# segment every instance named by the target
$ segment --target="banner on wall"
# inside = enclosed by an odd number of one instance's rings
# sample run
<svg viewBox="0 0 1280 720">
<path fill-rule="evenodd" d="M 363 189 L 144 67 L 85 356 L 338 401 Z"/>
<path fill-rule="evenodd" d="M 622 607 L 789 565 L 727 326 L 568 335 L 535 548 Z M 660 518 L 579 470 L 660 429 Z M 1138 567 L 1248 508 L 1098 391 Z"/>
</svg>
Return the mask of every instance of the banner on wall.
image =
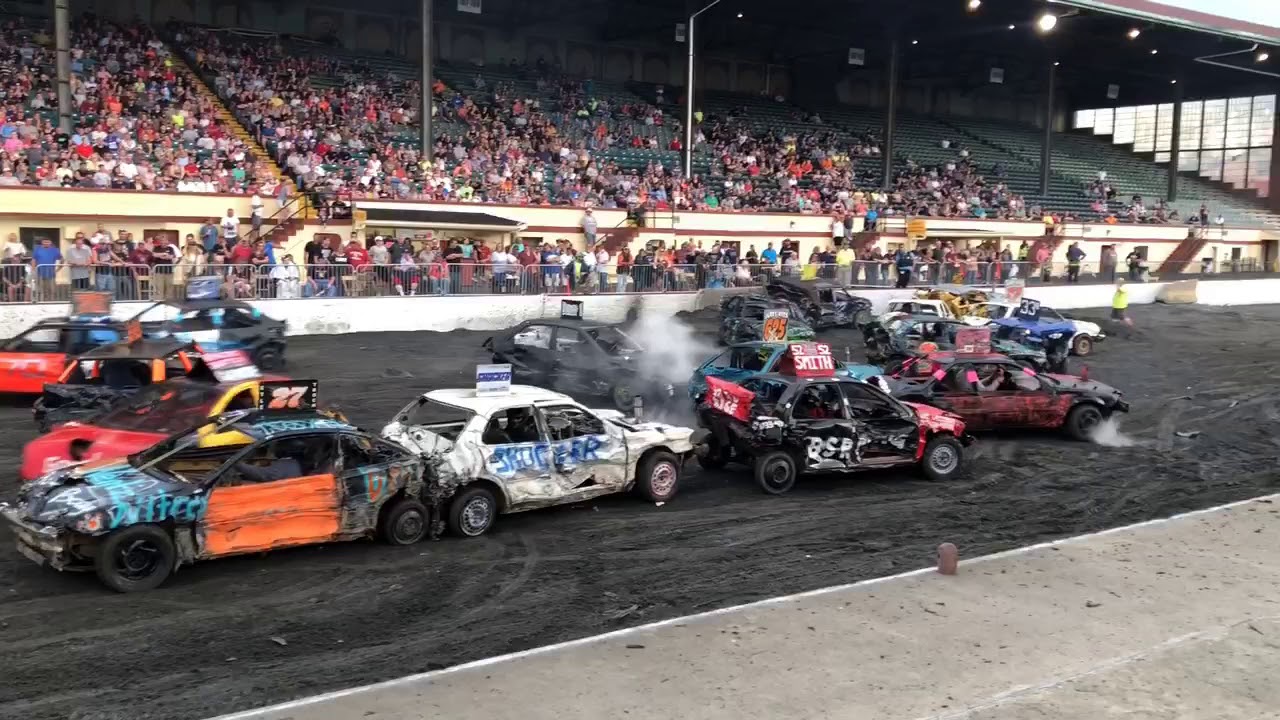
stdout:
<svg viewBox="0 0 1280 720">
<path fill-rule="evenodd" d="M 677 23 L 675 26 L 675 42 L 682 43 L 686 41 L 686 37 L 687 27 L 685 23 Z"/>
<path fill-rule="evenodd" d="M 474 14 L 482 14 L 482 0 L 458 0 L 457 5 L 457 11 Z"/>
<path fill-rule="evenodd" d="M 1108 84 L 1107 89 L 1107 98 L 1114 100 L 1118 98 L 1119 94 L 1120 88 L 1118 84 Z"/>
<path fill-rule="evenodd" d="M 1004 68 L 994 67 L 989 70 L 989 82 L 993 84 L 1003 84 L 1005 76 Z"/>
<path fill-rule="evenodd" d="M 861 48 L 850 48 L 848 51 L 848 65 L 865 66 L 866 53 L 865 49 Z"/>
</svg>

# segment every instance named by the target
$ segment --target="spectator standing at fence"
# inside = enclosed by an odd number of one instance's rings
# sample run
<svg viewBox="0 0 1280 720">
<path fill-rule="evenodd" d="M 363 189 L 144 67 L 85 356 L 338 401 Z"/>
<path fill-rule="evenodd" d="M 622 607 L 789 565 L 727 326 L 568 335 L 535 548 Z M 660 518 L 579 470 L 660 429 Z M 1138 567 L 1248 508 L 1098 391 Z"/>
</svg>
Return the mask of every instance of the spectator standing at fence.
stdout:
<svg viewBox="0 0 1280 720">
<path fill-rule="evenodd" d="M 904 247 L 899 249 L 895 255 L 894 261 L 897 271 L 897 277 L 896 288 L 905 288 L 909 285 L 913 268 L 915 263 L 915 259 L 912 253 Z"/>
<path fill-rule="evenodd" d="M 95 246 L 104 243 L 109 245 L 113 239 L 111 234 L 105 227 L 103 223 L 98 223 L 95 232 L 89 239 L 90 244 Z"/>
<path fill-rule="evenodd" d="M 16 233 L 10 233 L 4 246 L 3 254 L 3 258 L 7 259 L 15 257 L 21 257 L 26 255 L 26 247 L 19 241 Z"/>
<path fill-rule="evenodd" d="M 200 227 L 199 234 L 201 243 L 206 253 L 212 253 L 214 248 L 219 238 L 219 227 L 215 218 L 211 218 Z"/>
<path fill-rule="evenodd" d="M 1017 258 L 1018 262 L 1023 263 L 1028 261 L 1030 250 L 1027 242 L 1023 239 L 1018 249 Z"/>
<path fill-rule="evenodd" d="M 227 262 L 231 265 L 236 266 L 243 266 L 249 264 L 253 254 L 253 249 L 247 238 L 241 238 L 233 242 L 227 241 L 230 248 L 227 258 Z"/>
<path fill-rule="evenodd" d="M 34 266 L 37 283 L 36 301 L 51 301 L 56 299 L 56 276 L 57 268 L 63 258 L 61 251 L 49 237 L 41 237 L 32 252 L 32 262 Z"/>
<path fill-rule="evenodd" d="M 95 290 L 114 294 L 116 290 L 116 278 L 118 266 L 122 263 L 124 258 L 117 255 L 114 242 L 102 242 L 92 246 L 94 284 Z"/>
<path fill-rule="evenodd" d="M 602 243 L 596 250 L 594 254 L 595 266 L 598 278 L 598 288 L 599 292 L 608 292 L 609 276 L 608 265 L 611 259 L 608 251 Z"/>
<path fill-rule="evenodd" d="M 178 249 L 161 236 L 152 236 L 151 241 L 151 280 L 153 296 L 158 299 L 169 298 L 172 292 L 174 266 L 179 257 Z"/>
<path fill-rule="evenodd" d="M 631 253 L 627 246 L 623 245 L 619 250 L 616 260 L 616 279 L 615 291 L 619 293 L 625 292 L 630 278 L 633 261 Z"/>
<path fill-rule="evenodd" d="M 589 250 L 593 249 L 597 240 L 598 223 L 591 208 L 585 208 L 584 215 L 582 221 L 582 228 L 584 233 L 586 248 Z"/>
<path fill-rule="evenodd" d="M 7 255 L 0 261 L 0 277 L 3 281 L 4 295 L 5 300 L 9 302 L 20 302 L 29 300 L 27 283 L 28 275 L 28 269 L 23 254 Z"/>
<path fill-rule="evenodd" d="M 70 269 L 72 291 L 84 291 L 90 288 L 90 267 L 92 260 L 92 252 L 88 245 L 83 233 L 78 233 L 72 244 L 66 252 L 66 262 Z"/>
<path fill-rule="evenodd" d="M 778 261 L 778 256 L 777 252 L 774 248 L 772 242 L 768 242 L 766 248 L 760 255 L 760 260 L 762 264 L 769 266 L 776 266 Z"/>
<path fill-rule="evenodd" d="M 1044 282 L 1050 282 L 1052 275 L 1052 269 L 1049 261 L 1051 256 L 1050 251 L 1047 244 L 1041 243 L 1035 253 L 1035 265 L 1040 269 L 1041 279 Z"/>
<path fill-rule="evenodd" d="M 291 254 L 285 254 L 281 262 L 273 267 L 270 272 L 270 277 L 275 286 L 275 297 L 281 299 L 293 299 L 299 297 L 300 283 L 300 272 Z"/>
<path fill-rule="evenodd" d="M 1072 242 L 1066 254 L 1068 262 L 1068 283 L 1078 283 L 1079 277 L 1082 261 L 1087 254 L 1081 249 L 1080 249 L 1077 242 Z"/>
</svg>

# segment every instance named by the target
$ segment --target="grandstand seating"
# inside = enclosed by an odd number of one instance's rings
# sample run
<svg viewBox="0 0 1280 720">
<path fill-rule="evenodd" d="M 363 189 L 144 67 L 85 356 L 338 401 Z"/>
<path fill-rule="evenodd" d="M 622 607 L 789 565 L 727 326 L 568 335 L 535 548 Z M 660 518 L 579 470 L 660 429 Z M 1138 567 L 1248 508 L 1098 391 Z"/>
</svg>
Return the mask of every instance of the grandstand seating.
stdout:
<svg viewBox="0 0 1280 720">
<path fill-rule="evenodd" d="M 293 40 L 184 27 L 187 63 L 169 54 L 152 30 L 95 20 L 75 26 L 77 72 L 91 81 L 80 87 L 77 124 L 98 132 L 86 135 L 97 158 L 134 145 L 147 156 L 138 182 L 110 181 L 116 187 L 171 187 L 194 165 L 199 188 L 234 192 L 274 186 L 285 169 L 306 190 L 355 195 L 607 206 L 685 198 L 691 207 L 830 212 L 838 192 L 876 188 L 885 162 L 891 162 L 904 196 L 897 210 L 968 214 L 973 209 L 957 198 L 979 194 L 987 217 L 1023 217 L 1042 208 L 1071 218 L 1098 219 L 1085 187 L 1104 169 L 1119 195 L 1105 210 L 1122 218 L 1122 201 L 1135 194 L 1151 201 L 1165 192 L 1165 169 L 1103 141 L 1070 133 L 1055 135 L 1049 193 L 1039 193 L 1040 132 L 1031 127 L 963 118 L 935 118 L 901 112 L 893 159 L 878 155 L 883 110 L 841 106 L 803 108 L 768 97 L 708 92 L 702 100 L 704 142 L 693 149 L 695 180 L 679 178 L 682 113 L 679 104 L 656 108 L 652 86 L 565 77 L 545 68 L 514 65 L 437 67 L 436 166 L 422 162 L 418 150 L 420 97 L 416 66 L 408 60 Z M 41 74 L 17 71 L 28 66 L 53 70 L 47 26 L 10 20 L 0 25 L 0 66 L 11 68 L 0 88 L 6 98 L 29 97 L 25 113 L 39 131 L 21 130 L 21 138 L 51 154 L 56 115 L 53 88 L 35 86 Z M 1205 204 L 1232 224 L 1280 224 L 1279 219 L 1205 181 L 1184 177 L 1176 208 L 1184 220 Z M 40 173 L 11 162 L 13 171 L 0 174 L 0 183 L 93 184 L 95 172 L 82 172 L 66 181 L 54 165 Z M 852 161 L 788 176 L 783 146 L 795 142 L 800 161 L 832 154 Z M 115 75 L 141 72 L 165 101 L 150 105 L 149 94 L 100 76 L 104 69 Z M 729 146 L 745 135 L 762 171 L 748 173 Z M 939 167 L 952 202 L 936 203 L 922 179 Z M 132 137 L 121 146 L 111 132 L 117 127 Z M 952 174 L 944 171 L 950 162 L 962 166 Z M 82 158 L 65 157 L 78 171 Z"/>
</svg>

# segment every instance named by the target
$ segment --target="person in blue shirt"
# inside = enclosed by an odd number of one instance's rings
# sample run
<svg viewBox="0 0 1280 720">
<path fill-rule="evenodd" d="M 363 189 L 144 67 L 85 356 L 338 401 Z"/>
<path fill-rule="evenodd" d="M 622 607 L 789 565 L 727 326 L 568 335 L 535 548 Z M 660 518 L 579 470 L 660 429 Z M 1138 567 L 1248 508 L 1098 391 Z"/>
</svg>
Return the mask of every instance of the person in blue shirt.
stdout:
<svg viewBox="0 0 1280 720">
<path fill-rule="evenodd" d="M 49 237 L 42 237 L 32 252 L 32 263 L 36 270 L 37 284 L 36 301 L 48 301 L 56 299 L 56 287 L 55 287 L 57 267 L 62 262 L 62 253 Z"/>
<path fill-rule="evenodd" d="M 906 288 L 909 284 L 915 260 L 912 252 L 904 248 L 900 248 L 895 255 L 895 264 L 897 271 L 897 288 Z"/>
<path fill-rule="evenodd" d="M 778 259 L 778 255 L 771 242 L 768 243 L 766 248 L 760 255 L 761 262 L 770 265 L 776 265 Z"/>
<path fill-rule="evenodd" d="M 864 225 L 867 231 L 875 231 L 879 214 L 877 210 L 872 208 L 866 212 Z"/>
</svg>

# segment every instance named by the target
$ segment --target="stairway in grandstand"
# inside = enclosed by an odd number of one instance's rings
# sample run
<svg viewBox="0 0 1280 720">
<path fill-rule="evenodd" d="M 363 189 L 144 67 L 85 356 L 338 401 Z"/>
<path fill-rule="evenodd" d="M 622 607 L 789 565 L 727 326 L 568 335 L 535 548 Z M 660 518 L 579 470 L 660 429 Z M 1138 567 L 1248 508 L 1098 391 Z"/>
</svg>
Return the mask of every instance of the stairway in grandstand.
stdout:
<svg viewBox="0 0 1280 720">
<path fill-rule="evenodd" d="M 296 193 L 296 188 L 292 179 L 287 176 L 272 155 L 244 125 L 229 110 L 221 98 L 206 83 L 199 73 L 195 72 L 182 53 L 174 51 L 170 53 L 175 63 L 175 68 L 189 78 L 202 96 L 217 108 L 216 117 L 221 125 L 229 130 L 248 147 L 252 149 L 256 157 L 267 166 L 273 177 L 284 182 L 288 187 L 291 195 Z"/>
</svg>

